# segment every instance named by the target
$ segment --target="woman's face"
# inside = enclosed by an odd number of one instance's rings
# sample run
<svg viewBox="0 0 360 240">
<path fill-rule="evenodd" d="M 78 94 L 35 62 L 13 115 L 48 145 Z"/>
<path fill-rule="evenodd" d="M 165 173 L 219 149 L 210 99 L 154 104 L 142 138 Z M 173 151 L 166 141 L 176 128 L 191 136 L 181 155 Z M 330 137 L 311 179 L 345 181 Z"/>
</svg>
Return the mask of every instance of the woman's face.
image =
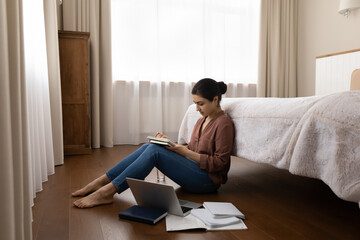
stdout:
<svg viewBox="0 0 360 240">
<path fill-rule="evenodd" d="M 209 100 L 198 95 L 193 95 L 193 101 L 196 105 L 196 110 L 199 111 L 200 114 L 205 117 L 210 115 L 217 109 L 218 105 L 218 98 L 219 97 L 215 96 L 213 101 L 209 101 Z"/>
</svg>

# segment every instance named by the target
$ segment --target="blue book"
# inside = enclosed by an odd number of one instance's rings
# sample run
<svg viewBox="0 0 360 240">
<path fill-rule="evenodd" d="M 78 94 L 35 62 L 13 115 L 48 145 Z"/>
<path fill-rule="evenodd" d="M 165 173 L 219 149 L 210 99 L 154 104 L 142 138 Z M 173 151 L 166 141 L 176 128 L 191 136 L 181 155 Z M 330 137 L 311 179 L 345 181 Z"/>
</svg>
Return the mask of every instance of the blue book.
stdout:
<svg viewBox="0 0 360 240">
<path fill-rule="evenodd" d="M 119 213 L 119 218 L 136 221 L 149 224 L 155 224 L 167 215 L 167 211 L 159 209 L 146 207 L 142 206 L 135 205 Z"/>
</svg>

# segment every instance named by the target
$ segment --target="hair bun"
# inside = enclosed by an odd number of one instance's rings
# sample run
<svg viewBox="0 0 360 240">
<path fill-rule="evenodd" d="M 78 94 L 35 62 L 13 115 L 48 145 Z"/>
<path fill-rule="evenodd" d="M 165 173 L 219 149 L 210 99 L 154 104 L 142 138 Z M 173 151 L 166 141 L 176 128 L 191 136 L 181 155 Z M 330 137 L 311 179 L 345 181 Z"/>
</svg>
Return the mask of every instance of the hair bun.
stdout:
<svg viewBox="0 0 360 240">
<path fill-rule="evenodd" d="M 227 86 L 224 82 L 220 81 L 222 82 L 218 82 L 218 86 L 221 94 L 225 94 L 227 90 Z"/>
</svg>

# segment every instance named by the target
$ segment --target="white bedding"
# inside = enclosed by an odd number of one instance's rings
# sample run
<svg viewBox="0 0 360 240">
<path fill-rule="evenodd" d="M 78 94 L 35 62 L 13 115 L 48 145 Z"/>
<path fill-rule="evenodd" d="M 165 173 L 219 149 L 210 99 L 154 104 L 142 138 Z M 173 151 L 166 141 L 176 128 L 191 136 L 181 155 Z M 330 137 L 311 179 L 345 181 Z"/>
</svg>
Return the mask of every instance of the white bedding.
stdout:
<svg viewBox="0 0 360 240">
<path fill-rule="evenodd" d="M 221 103 L 222 108 L 233 120 L 236 132 L 233 155 L 257 162 L 270 164 L 279 168 L 286 169 L 295 174 L 320 179 L 328 185 L 338 197 L 348 201 L 359 202 L 360 198 L 360 91 L 349 91 L 323 96 L 296 98 L 224 98 Z M 200 115 L 195 109 L 195 105 L 191 105 L 186 112 L 179 131 L 178 143 L 184 144 L 189 142 L 193 127 Z"/>
</svg>

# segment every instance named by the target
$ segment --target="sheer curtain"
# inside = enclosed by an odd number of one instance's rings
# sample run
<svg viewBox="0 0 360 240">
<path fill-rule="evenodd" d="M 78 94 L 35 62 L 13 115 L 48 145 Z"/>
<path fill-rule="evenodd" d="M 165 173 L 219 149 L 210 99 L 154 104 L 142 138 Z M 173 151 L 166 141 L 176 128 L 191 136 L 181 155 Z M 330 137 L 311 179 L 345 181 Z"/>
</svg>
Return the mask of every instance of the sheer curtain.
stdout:
<svg viewBox="0 0 360 240">
<path fill-rule="evenodd" d="M 28 144 L 27 139 L 26 110 L 24 68 L 24 57 L 23 52 L 21 0 L 8 0 L 4 1 L 0 1 L 0 103 L 0 160 L 0 187 L 1 191 L 0 206 L 0 239 L 31 239 L 31 197 L 29 183 L 29 160 L 27 152 Z"/>
<path fill-rule="evenodd" d="M 57 15 L 58 7 L 58 0 L 43 0 L 44 6 L 45 31 L 46 35 L 46 46 L 48 69 L 49 90 L 50 96 L 51 121 L 54 157 L 54 161 L 55 165 L 60 165 L 64 163 L 63 135 L 62 105 L 61 92 L 60 64 L 59 53 Z"/>
<path fill-rule="evenodd" d="M 51 122 L 50 103 L 46 46 L 45 29 L 43 4 L 43 0 L 37 0 L 33 1 L 23 1 L 24 42 L 25 68 L 27 107 L 29 138 L 29 155 L 32 166 L 31 172 L 33 184 L 32 183 L 34 196 L 37 191 L 42 191 L 42 182 L 46 181 L 49 174 L 54 174 L 54 160 Z"/>
<path fill-rule="evenodd" d="M 0 129 L 1 133 L 0 140 L 0 188 L 2 192 L 0 200 L 0 210 L 1 214 L 0 225 L 0 239 L 32 239 L 31 226 L 31 207 L 36 192 L 42 189 L 41 185 L 48 175 L 54 172 L 54 149 L 62 149 L 62 144 L 54 144 L 52 130 L 56 125 L 52 126 L 50 110 L 50 95 L 48 79 L 47 64 L 52 58 L 47 59 L 46 46 L 50 47 L 45 40 L 44 9 L 43 0 L 30 1 L 12 0 L 2 0 L 0 4 L 0 108 Z M 51 16 L 56 12 L 56 0 L 47 1 L 47 10 Z M 61 154 L 55 157 L 61 162 Z M 53 98 L 52 103 L 62 100 Z M 56 72 L 56 66 L 51 69 Z M 60 111 L 57 115 L 62 116 Z"/>
<path fill-rule="evenodd" d="M 231 1 L 213 0 L 112 0 L 112 31 L 114 122 L 114 144 L 138 144 L 145 141 L 147 135 L 151 135 L 158 131 L 163 132 L 173 139 L 177 139 L 177 134 L 184 114 L 188 106 L 192 103 L 191 84 L 205 77 L 210 77 L 216 80 L 227 82 L 229 88 L 226 97 L 256 96 L 259 19 L 260 5 L 258 0 Z"/>
</svg>

